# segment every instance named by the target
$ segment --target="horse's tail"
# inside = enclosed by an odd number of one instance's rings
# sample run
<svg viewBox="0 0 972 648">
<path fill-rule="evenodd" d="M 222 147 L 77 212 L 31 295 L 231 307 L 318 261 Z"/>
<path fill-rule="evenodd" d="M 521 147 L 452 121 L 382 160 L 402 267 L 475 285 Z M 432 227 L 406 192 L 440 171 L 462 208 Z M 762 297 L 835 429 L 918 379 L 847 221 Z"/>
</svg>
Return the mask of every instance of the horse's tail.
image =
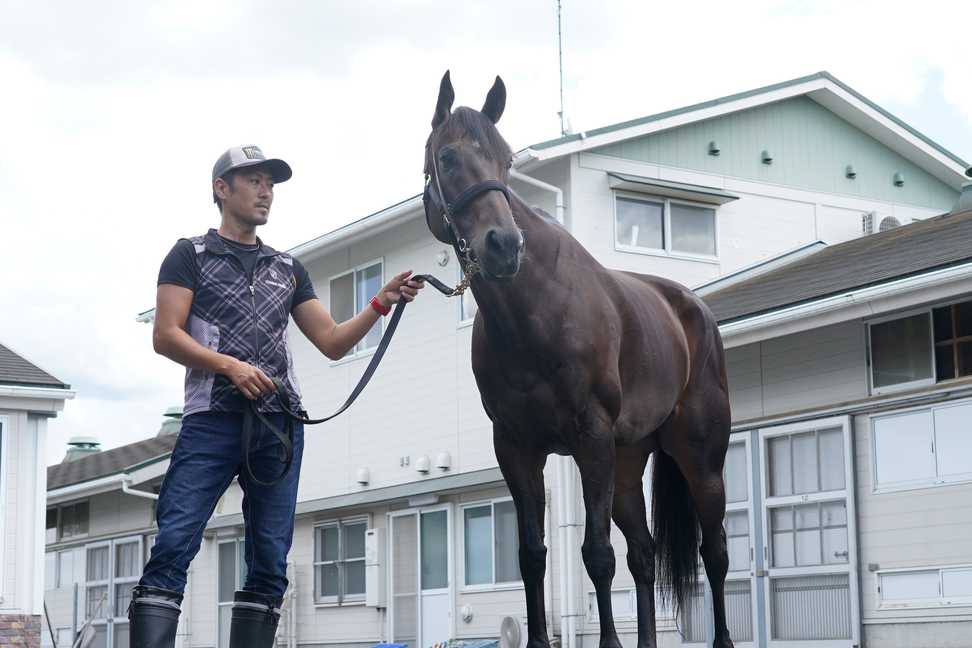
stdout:
<svg viewBox="0 0 972 648">
<path fill-rule="evenodd" d="M 652 490 L 652 510 L 653 532 L 656 549 L 657 578 L 661 586 L 660 596 L 662 601 L 674 603 L 673 610 L 676 615 L 695 587 L 699 560 L 699 548 L 700 534 L 697 513 L 686 481 L 675 461 L 661 449 L 653 453 Z"/>
</svg>

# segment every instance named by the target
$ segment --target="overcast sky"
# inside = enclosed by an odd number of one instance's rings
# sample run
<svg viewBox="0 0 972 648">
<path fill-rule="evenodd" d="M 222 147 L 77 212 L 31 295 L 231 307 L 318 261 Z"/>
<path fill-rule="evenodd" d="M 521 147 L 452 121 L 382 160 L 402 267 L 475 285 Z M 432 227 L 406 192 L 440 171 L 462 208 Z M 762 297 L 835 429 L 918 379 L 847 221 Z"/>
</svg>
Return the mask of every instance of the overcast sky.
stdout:
<svg viewBox="0 0 972 648">
<path fill-rule="evenodd" d="M 556 1 L 492 0 L 279 1 L 59 2 L 0 0 L 0 340 L 71 385 L 79 394 L 49 426 L 48 458 L 59 462 L 69 435 L 95 434 L 107 449 L 154 435 L 166 406 L 181 404 L 182 369 L 151 352 L 150 327 L 133 321 L 137 313 L 153 306 L 158 264 L 177 238 L 218 226 L 218 213 L 211 203 L 209 176 L 214 159 L 229 145 L 252 142 L 293 165 L 294 179 L 278 189 L 270 222 L 259 234 L 274 247 L 286 249 L 420 191 L 422 152 L 441 74 L 451 68 L 458 102 L 479 108 L 495 74 L 503 76 L 510 95 L 500 129 L 515 149 L 559 135 Z M 968 83 L 972 3 L 816 2 L 661 2 L 566 0 L 567 111 L 574 130 L 585 130 L 826 69 L 963 158 L 972 160 L 972 83 Z"/>
</svg>

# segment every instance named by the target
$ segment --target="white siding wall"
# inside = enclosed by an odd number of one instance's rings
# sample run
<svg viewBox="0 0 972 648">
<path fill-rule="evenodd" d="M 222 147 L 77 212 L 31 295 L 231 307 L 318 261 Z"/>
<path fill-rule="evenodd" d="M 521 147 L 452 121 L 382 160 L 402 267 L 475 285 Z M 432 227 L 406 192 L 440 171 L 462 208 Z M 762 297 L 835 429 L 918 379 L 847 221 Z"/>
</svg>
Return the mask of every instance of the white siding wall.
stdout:
<svg viewBox="0 0 972 648">
<path fill-rule="evenodd" d="M 572 232 L 596 258 L 609 267 L 669 277 L 689 286 L 694 286 L 746 266 L 819 239 L 832 245 L 861 235 L 861 215 L 872 211 L 877 213 L 876 222 L 885 216 L 893 215 L 904 224 L 941 213 L 935 210 L 840 195 L 805 191 L 769 184 L 592 154 L 583 153 L 572 157 L 569 210 Z M 614 192 L 609 185 L 607 175 L 609 171 L 718 188 L 741 197 L 717 208 L 718 262 L 695 261 L 617 251 L 614 245 Z"/>
<path fill-rule="evenodd" d="M 3 442 L 5 451 L 2 518 L 0 550 L 2 565 L 0 572 L 0 614 L 41 614 L 43 585 L 43 550 L 44 514 L 43 495 L 46 483 L 46 474 L 38 465 L 45 453 L 46 419 L 13 409 L 3 409 L 5 403 L 0 402 L 0 417 L 4 418 Z"/>
<path fill-rule="evenodd" d="M 914 609 L 878 609 L 878 576 L 867 568 L 869 564 L 877 565 L 881 570 L 917 567 L 938 567 L 961 564 L 972 564 L 972 483 L 932 486 L 897 492 L 874 492 L 871 425 L 869 415 L 854 416 L 855 450 L 861 566 L 862 618 L 865 624 L 892 623 L 907 620 L 964 620 L 966 641 L 972 634 L 972 605 Z M 899 641 L 886 645 L 903 646 L 910 644 Z"/>
<path fill-rule="evenodd" d="M 733 421 L 738 422 L 753 418 L 836 404 L 866 397 L 867 389 L 864 324 L 858 321 L 838 324 L 727 350 L 727 365 Z"/>
</svg>

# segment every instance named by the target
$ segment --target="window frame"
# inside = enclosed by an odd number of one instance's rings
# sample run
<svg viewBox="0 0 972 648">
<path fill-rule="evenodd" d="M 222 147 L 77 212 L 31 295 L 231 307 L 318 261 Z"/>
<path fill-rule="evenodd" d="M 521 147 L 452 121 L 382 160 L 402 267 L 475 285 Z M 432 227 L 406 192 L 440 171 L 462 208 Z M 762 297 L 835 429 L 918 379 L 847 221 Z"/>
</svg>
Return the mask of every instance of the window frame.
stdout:
<svg viewBox="0 0 972 648">
<path fill-rule="evenodd" d="M 329 313 L 333 313 L 332 302 L 333 297 L 332 288 L 332 281 L 352 274 L 352 295 L 354 302 L 352 317 L 361 312 L 367 304 L 358 304 L 358 285 L 356 279 L 357 273 L 375 265 L 379 265 L 379 284 L 384 287 L 385 279 L 384 271 L 385 267 L 383 256 L 357 265 L 327 278 L 328 299 L 327 309 Z M 354 346 L 346 355 L 339 359 L 330 361 L 331 366 L 371 355 L 378 348 L 378 343 L 371 347 L 359 348 L 367 336 L 367 332 L 365 337 Z M 379 337 L 384 334 L 384 318 L 379 316 L 378 321 Z"/>
<path fill-rule="evenodd" d="M 459 508 L 459 519 L 461 530 L 461 541 L 460 545 L 463 574 L 459 588 L 459 592 L 472 592 L 518 590 L 524 587 L 521 572 L 519 580 L 496 582 L 496 567 L 495 544 L 496 524 L 495 507 L 497 503 L 513 502 L 512 496 L 505 497 L 489 498 L 461 504 Z M 490 548 L 492 560 L 491 565 L 491 583 L 467 584 L 466 561 L 466 536 L 465 513 L 466 509 L 481 508 L 490 507 Z"/>
<path fill-rule="evenodd" d="M 90 499 L 84 499 L 65 504 L 59 504 L 45 508 L 45 544 L 54 544 L 64 542 L 72 542 L 88 538 L 90 534 Z M 63 536 L 63 519 L 62 510 L 69 507 L 75 507 L 84 503 L 87 507 L 87 514 L 85 524 L 86 532 L 67 536 Z M 46 515 L 53 508 L 56 512 L 56 538 L 51 542 L 47 542 L 46 537 Z"/>
<path fill-rule="evenodd" d="M 943 590 L 943 580 L 944 572 L 951 570 L 961 570 L 972 569 L 972 563 L 952 564 L 941 566 L 911 567 L 905 568 L 880 569 L 875 572 L 874 589 L 878 610 L 925 609 L 935 609 L 965 607 L 972 607 L 972 596 L 966 597 L 956 597 L 958 602 L 951 602 L 944 597 Z M 888 603 L 882 599 L 881 580 L 882 575 L 910 573 L 921 573 L 924 572 L 937 572 L 939 597 L 934 603 L 931 599 L 907 599 L 900 602 Z"/>
<path fill-rule="evenodd" d="M 349 562 L 361 562 L 367 564 L 367 544 L 363 556 L 349 559 L 344 557 L 344 546 L 343 533 L 344 527 L 364 524 L 365 528 L 365 542 L 367 543 L 367 531 L 372 527 L 370 514 L 345 518 L 324 520 L 315 523 L 312 528 L 312 552 L 313 606 L 318 607 L 365 606 L 367 595 L 367 574 L 365 580 L 365 592 L 358 594 L 345 594 L 344 565 Z M 318 561 L 318 529 L 330 527 L 336 528 L 338 533 L 338 561 Z M 318 589 L 318 568 L 328 564 L 338 564 L 338 594 L 334 596 L 322 596 Z"/>
<path fill-rule="evenodd" d="M 755 516 L 753 512 L 753 489 L 752 460 L 749 435 L 745 433 L 730 435 L 728 449 L 735 444 L 743 448 L 745 461 L 746 499 L 741 501 L 733 502 L 726 501 L 726 516 L 722 522 L 727 535 L 727 549 L 729 534 L 727 524 L 728 513 L 745 512 L 747 519 L 747 541 L 749 549 L 749 563 L 745 569 L 729 570 L 726 574 L 733 576 L 749 578 L 755 564 Z M 726 480 L 725 466 L 723 472 L 723 479 Z M 648 499 L 649 507 L 652 500 Z"/>
<path fill-rule="evenodd" d="M 956 307 L 961 304 L 972 303 L 972 300 L 964 300 L 935 306 L 930 309 L 931 313 L 932 339 L 932 352 L 936 381 L 943 382 L 950 380 L 957 380 L 970 377 L 972 374 L 967 374 L 963 376 L 954 375 L 959 372 L 959 361 L 958 348 L 960 344 L 972 343 L 972 335 L 958 336 L 956 313 Z M 943 308 L 948 309 L 951 318 L 952 338 L 937 343 L 934 339 L 935 333 L 935 311 Z M 953 375 L 949 377 L 940 379 L 937 373 L 937 348 L 946 346 L 950 347 L 953 355 Z"/>
<path fill-rule="evenodd" d="M 871 485 L 871 493 L 876 494 L 892 493 L 941 487 L 954 485 L 965 484 L 972 482 L 972 472 L 963 473 L 957 478 L 944 478 L 938 475 L 938 450 L 935 423 L 935 410 L 959 406 L 972 406 L 972 398 L 960 398 L 941 402 L 877 413 L 868 415 Z M 930 436 L 933 447 L 933 459 L 936 475 L 925 481 L 890 482 L 883 486 L 877 482 L 877 442 L 874 423 L 875 419 L 888 418 L 920 411 L 927 411 L 931 414 L 932 427 L 930 431 Z"/>
<path fill-rule="evenodd" d="M 868 381 L 871 394 L 878 395 L 894 393 L 937 384 L 937 379 L 935 361 L 934 324 L 933 320 L 932 307 L 913 309 L 874 319 L 867 321 L 866 336 Z M 928 348 L 931 377 L 912 381 L 879 387 L 875 386 L 874 377 L 873 344 L 872 339 L 872 326 L 897 320 L 912 317 L 920 314 L 927 314 L 929 327 Z"/>
<path fill-rule="evenodd" d="M 612 238 L 615 251 L 625 253 L 667 257 L 684 260 L 719 263 L 720 256 L 718 206 L 701 202 L 652 194 L 644 194 L 620 190 L 612 190 Z M 650 203 L 661 203 L 663 207 L 662 232 L 663 248 L 656 248 L 622 244 L 618 242 L 618 211 L 617 206 L 619 198 L 635 202 Z M 671 204 L 676 204 L 711 210 L 713 214 L 714 255 L 710 255 L 674 250 L 672 246 Z"/>
</svg>

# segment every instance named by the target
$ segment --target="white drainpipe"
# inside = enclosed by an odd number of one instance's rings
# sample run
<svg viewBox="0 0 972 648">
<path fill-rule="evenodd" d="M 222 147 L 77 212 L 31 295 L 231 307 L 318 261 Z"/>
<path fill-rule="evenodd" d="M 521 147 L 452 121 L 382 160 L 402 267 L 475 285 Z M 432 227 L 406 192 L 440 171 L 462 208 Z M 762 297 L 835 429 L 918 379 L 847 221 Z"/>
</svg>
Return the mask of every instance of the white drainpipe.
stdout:
<svg viewBox="0 0 972 648">
<path fill-rule="evenodd" d="M 545 491 L 544 532 L 545 540 L 548 550 L 545 556 L 544 601 L 546 626 L 548 630 L 548 635 L 553 632 L 552 591 L 552 555 L 549 549 L 552 545 L 551 538 L 551 491 L 548 487 Z"/>
<path fill-rule="evenodd" d="M 561 456 L 556 456 L 557 490 L 558 538 L 558 557 L 559 575 L 558 579 L 560 599 L 560 628 L 562 648 L 572 648 L 568 639 L 567 592 L 567 566 L 568 558 L 565 484 L 566 464 L 566 458 Z"/>
<path fill-rule="evenodd" d="M 511 177 L 524 183 L 554 193 L 555 197 L 555 218 L 561 225 L 565 225 L 564 214 L 564 206 L 563 191 L 559 188 L 553 185 L 539 180 L 514 169 L 510 173 Z"/>
<path fill-rule="evenodd" d="M 121 483 L 123 493 L 130 495 L 146 498 L 147 499 L 158 500 L 159 496 L 156 494 L 131 488 L 131 482 L 130 478 L 124 478 Z"/>
<path fill-rule="evenodd" d="M 564 457 L 566 480 L 567 535 L 568 540 L 566 549 L 568 553 L 567 566 L 567 581 L 568 593 L 567 602 L 569 648 L 577 648 L 577 603 L 576 599 L 577 581 L 577 536 L 576 529 L 577 525 L 576 516 L 576 481 L 571 463 L 572 457 Z"/>
</svg>

